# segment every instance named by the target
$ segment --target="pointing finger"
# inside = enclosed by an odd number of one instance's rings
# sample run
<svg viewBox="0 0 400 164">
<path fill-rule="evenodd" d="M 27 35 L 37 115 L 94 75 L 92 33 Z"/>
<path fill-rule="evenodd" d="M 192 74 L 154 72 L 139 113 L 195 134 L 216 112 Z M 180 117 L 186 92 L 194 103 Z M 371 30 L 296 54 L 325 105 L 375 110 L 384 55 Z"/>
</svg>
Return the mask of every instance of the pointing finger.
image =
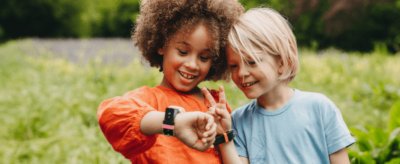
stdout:
<svg viewBox="0 0 400 164">
<path fill-rule="evenodd" d="M 226 100 L 224 88 L 225 87 L 221 86 L 219 88 L 219 103 L 224 104 L 226 104 Z"/>
<path fill-rule="evenodd" d="M 203 88 L 201 90 L 206 99 L 210 104 L 211 106 L 215 106 L 216 105 L 216 101 L 215 100 L 211 94 L 208 90 L 209 89 Z"/>
</svg>

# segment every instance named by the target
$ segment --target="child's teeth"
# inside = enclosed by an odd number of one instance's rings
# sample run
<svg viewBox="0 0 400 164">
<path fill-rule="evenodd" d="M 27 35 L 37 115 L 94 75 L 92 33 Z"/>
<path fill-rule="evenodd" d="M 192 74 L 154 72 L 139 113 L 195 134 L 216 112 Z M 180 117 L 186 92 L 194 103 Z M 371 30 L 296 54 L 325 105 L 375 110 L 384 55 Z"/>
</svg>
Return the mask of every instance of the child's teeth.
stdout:
<svg viewBox="0 0 400 164">
<path fill-rule="evenodd" d="M 248 83 L 244 83 L 243 86 L 246 87 L 250 86 L 256 83 L 254 82 L 250 82 Z"/>
<path fill-rule="evenodd" d="M 184 73 L 181 73 L 183 77 L 190 79 L 193 79 L 195 77 Z"/>
</svg>

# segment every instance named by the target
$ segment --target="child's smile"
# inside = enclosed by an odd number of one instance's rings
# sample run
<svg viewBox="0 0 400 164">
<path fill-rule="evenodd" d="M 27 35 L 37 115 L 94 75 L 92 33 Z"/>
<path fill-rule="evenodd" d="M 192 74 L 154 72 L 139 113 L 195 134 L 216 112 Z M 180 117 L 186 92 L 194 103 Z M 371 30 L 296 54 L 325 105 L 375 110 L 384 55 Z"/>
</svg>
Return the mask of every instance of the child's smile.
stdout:
<svg viewBox="0 0 400 164">
<path fill-rule="evenodd" d="M 164 47 L 159 50 L 159 54 L 163 56 L 163 69 L 164 77 L 161 85 L 181 92 L 188 92 L 193 90 L 201 82 L 205 79 L 211 67 L 212 61 L 212 56 L 210 48 L 212 41 L 211 37 L 208 31 L 206 26 L 202 24 L 198 24 L 193 27 L 190 31 L 184 30 L 178 31 L 167 43 Z"/>
<path fill-rule="evenodd" d="M 251 87 L 252 86 L 257 83 L 259 82 L 257 81 L 252 81 L 254 82 L 250 82 L 242 83 L 242 87 L 245 88 Z"/>
<path fill-rule="evenodd" d="M 181 75 L 182 76 L 187 79 L 193 79 L 197 77 L 197 76 L 192 74 L 183 72 L 184 71 L 179 71 L 179 72 Z"/>
</svg>

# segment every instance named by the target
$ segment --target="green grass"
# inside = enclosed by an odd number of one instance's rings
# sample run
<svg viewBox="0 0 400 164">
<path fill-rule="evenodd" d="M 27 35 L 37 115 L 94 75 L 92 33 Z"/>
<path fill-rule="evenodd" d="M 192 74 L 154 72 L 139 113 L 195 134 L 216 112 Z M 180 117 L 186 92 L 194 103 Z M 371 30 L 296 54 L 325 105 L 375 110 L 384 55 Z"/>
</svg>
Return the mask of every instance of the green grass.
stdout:
<svg viewBox="0 0 400 164">
<path fill-rule="evenodd" d="M 53 57 L 46 51 L 40 51 L 40 56 L 34 56 L 29 52 L 37 51 L 28 40 L 9 42 L 0 46 L 0 163 L 130 163 L 114 151 L 103 136 L 97 124 L 96 111 L 98 104 L 104 99 L 118 95 L 143 85 L 154 86 L 158 84 L 161 79 L 161 74 L 155 69 L 150 69 L 141 65 L 139 61 L 134 61 L 126 66 L 103 64 L 98 58 L 87 64 L 76 64 L 63 59 Z M 348 125 L 357 136 L 364 137 L 367 143 L 381 140 L 369 140 L 366 134 L 374 134 L 378 137 L 387 137 L 390 131 L 375 133 L 376 129 L 389 129 L 388 120 L 397 118 L 388 113 L 397 113 L 389 110 L 400 108 L 394 104 L 400 102 L 400 55 L 390 56 L 376 53 L 366 54 L 348 54 L 332 50 L 324 52 L 322 56 L 313 52 L 302 50 L 301 55 L 301 71 L 290 85 L 302 90 L 322 92 L 332 99 L 341 110 L 344 118 Z M 213 88 L 224 84 L 231 107 L 235 108 L 248 102 L 244 96 L 232 83 L 220 82 L 215 83 L 207 82 L 201 85 Z M 361 158 L 366 150 L 371 158 L 363 158 L 369 161 L 373 160 L 371 153 L 382 147 L 378 146 L 374 149 L 363 149 L 357 145 L 352 147 L 351 154 Z M 399 124 L 392 124 L 390 129 L 395 129 Z M 22 50 L 27 48 L 33 51 Z M 368 130 L 360 132 L 363 128 Z"/>
</svg>

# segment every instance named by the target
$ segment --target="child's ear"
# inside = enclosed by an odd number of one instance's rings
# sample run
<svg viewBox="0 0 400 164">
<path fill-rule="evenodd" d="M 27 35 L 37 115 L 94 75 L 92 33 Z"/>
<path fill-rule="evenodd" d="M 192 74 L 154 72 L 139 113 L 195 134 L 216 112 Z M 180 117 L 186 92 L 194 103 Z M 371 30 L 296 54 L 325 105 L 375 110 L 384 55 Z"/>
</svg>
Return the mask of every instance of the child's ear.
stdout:
<svg viewBox="0 0 400 164">
<path fill-rule="evenodd" d="M 284 65 L 283 67 L 284 63 L 283 65 L 283 60 L 281 59 L 279 59 L 278 64 L 278 74 L 282 74 L 284 70 Z"/>
<path fill-rule="evenodd" d="M 281 65 L 278 69 L 278 73 L 280 76 L 283 72 L 283 67 Z"/>
<path fill-rule="evenodd" d="M 164 54 L 164 50 L 165 49 L 162 48 L 158 49 L 158 53 L 159 55 L 163 55 Z"/>
</svg>

